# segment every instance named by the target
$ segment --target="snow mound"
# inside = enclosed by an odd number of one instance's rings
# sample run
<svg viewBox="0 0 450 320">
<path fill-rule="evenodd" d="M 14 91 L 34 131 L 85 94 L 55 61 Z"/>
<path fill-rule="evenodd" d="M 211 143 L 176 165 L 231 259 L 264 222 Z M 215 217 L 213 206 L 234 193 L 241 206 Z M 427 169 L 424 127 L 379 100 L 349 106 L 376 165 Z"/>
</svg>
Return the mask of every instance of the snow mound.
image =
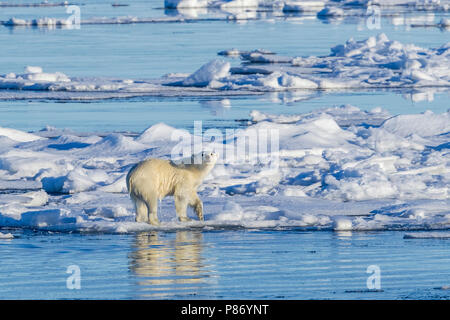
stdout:
<svg viewBox="0 0 450 320">
<path fill-rule="evenodd" d="M 176 129 L 163 123 L 158 123 L 148 128 L 142 132 L 136 140 L 136 141 L 147 144 L 151 144 L 156 142 L 169 141 L 170 141 L 173 133 Z"/>
<path fill-rule="evenodd" d="M 204 65 L 199 69 L 195 72 L 182 81 L 182 86 L 193 86 L 204 87 L 210 85 L 213 81 L 218 80 L 225 77 L 229 75 L 230 67 L 230 63 L 221 60 L 215 59 Z"/>
<path fill-rule="evenodd" d="M 40 136 L 35 135 L 21 131 L 13 129 L 5 128 L 0 127 L 0 137 L 5 137 L 11 140 L 18 142 L 27 142 L 34 141 L 42 139 Z"/>
</svg>

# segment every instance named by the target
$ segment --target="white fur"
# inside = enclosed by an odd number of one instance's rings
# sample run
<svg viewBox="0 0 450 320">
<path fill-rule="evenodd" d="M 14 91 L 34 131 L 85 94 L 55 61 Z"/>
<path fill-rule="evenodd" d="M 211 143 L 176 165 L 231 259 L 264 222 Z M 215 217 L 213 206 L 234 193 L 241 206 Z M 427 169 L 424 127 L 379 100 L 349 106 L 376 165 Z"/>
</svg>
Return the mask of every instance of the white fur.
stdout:
<svg viewBox="0 0 450 320">
<path fill-rule="evenodd" d="M 216 163 L 217 155 L 211 152 L 203 152 L 197 156 L 192 156 L 188 164 L 183 163 L 177 164 L 170 160 L 154 159 L 147 159 L 135 165 L 129 172 L 127 176 L 127 186 L 130 196 L 136 207 L 136 222 L 148 222 L 153 225 L 159 225 L 157 213 L 158 201 L 169 195 L 174 195 L 176 211 L 179 221 L 189 221 L 186 210 L 188 205 L 192 207 L 198 216 L 199 220 L 203 220 L 203 205 L 197 193 L 197 188 Z"/>
</svg>

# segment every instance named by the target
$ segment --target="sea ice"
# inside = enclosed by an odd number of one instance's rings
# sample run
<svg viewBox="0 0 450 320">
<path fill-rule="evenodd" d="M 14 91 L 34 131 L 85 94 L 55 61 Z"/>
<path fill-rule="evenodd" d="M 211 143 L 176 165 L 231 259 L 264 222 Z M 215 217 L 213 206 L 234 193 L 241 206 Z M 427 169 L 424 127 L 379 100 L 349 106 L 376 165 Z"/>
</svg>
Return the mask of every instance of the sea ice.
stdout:
<svg viewBox="0 0 450 320">
<path fill-rule="evenodd" d="M 230 65 L 231 63 L 216 59 L 211 61 L 203 66 L 195 72 L 182 81 L 181 84 L 184 86 L 196 86 L 203 87 L 211 85 L 212 82 L 220 79 L 225 77 L 229 75 Z"/>
<path fill-rule="evenodd" d="M 272 228 L 293 227 L 336 230 L 438 230 L 450 228 L 450 219 L 448 187 L 450 183 L 449 138 L 450 125 L 449 112 L 437 114 L 428 111 L 421 114 L 392 116 L 381 108 L 365 111 L 349 104 L 295 115 L 272 115 L 253 110 L 249 126 L 214 141 L 207 136 L 194 138 L 188 131 L 181 131 L 162 123 L 151 126 L 135 137 L 114 133 L 101 137 L 94 134 L 78 136 L 72 131 L 51 129 L 30 133 L 0 128 L 0 139 L 7 139 L 0 149 L 0 188 L 13 191 L 0 195 L 0 227 L 17 227 L 64 231 L 121 232 L 151 230 L 156 227 L 134 222 L 134 209 L 127 193 L 125 179 L 128 170 L 137 162 L 148 157 L 171 158 L 174 149 L 193 148 L 199 150 L 205 148 L 217 151 L 221 156 L 215 168 L 200 187 L 199 193 L 204 202 L 206 221 L 183 224 L 176 221 L 172 198 L 162 200 L 160 216 L 163 229 L 202 227 L 214 228 L 219 227 Z M 265 149 L 249 147 L 246 159 L 226 156 L 236 152 L 240 141 L 251 141 L 259 144 L 264 132 L 276 132 L 279 139 L 277 148 L 273 149 L 271 144 Z M 179 137 L 188 137 L 183 144 Z"/>
<path fill-rule="evenodd" d="M 73 78 L 59 72 L 46 73 L 39 67 L 27 67 L 24 74 L 8 73 L 0 76 L 0 89 L 10 89 L 26 91 L 35 91 L 41 98 L 46 90 L 48 95 L 54 95 L 58 92 L 66 98 L 74 97 L 80 100 L 80 95 L 92 93 L 102 94 L 110 97 L 132 95 L 188 95 L 227 95 L 258 94 L 264 92 L 272 92 L 302 90 L 314 91 L 320 89 L 400 88 L 415 88 L 414 99 L 421 99 L 420 95 L 429 93 L 440 88 L 450 88 L 450 42 L 437 48 L 428 49 L 389 40 L 385 34 L 380 35 L 363 40 L 349 39 L 346 43 L 332 47 L 329 55 L 322 56 L 294 57 L 280 56 L 265 50 L 243 51 L 235 50 L 219 52 L 223 55 L 238 54 L 243 61 L 241 66 L 231 68 L 230 62 L 218 59 L 208 62 L 190 75 L 176 74 L 169 74 L 158 79 L 143 80 L 96 78 Z"/>
<path fill-rule="evenodd" d="M 5 239 L 12 239 L 14 238 L 13 234 L 9 233 L 7 233 L 5 234 L 0 232 L 0 240 Z"/>
</svg>

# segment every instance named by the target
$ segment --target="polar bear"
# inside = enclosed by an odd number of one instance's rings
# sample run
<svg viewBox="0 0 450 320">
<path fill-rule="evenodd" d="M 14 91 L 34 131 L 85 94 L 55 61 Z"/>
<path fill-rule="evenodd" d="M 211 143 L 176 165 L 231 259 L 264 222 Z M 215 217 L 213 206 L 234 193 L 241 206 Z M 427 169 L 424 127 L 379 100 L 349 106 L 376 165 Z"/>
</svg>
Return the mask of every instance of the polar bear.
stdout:
<svg viewBox="0 0 450 320">
<path fill-rule="evenodd" d="M 173 161 L 153 158 L 142 161 L 131 168 L 126 179 L 129 194 L 136 207 L 136 222 L 148 222 L 153 225 L 159 225 L 157 214 L 158 201 L 169 195 L 174 195 L 176 212 L 178 219 L 183 222 L 192 220 L 187 217 L 187 205 L 191 206 L 197 214 L 199 220 L 203 221 L 203 205 L 197 193 L 197 189 L 204 179 L 214 166 L 217 160 L 217 154 L 213 152 L 201 152 L 200 154 L 191 156 L 187 164 L 183 162 L 178 164 Z"/>
</svg>

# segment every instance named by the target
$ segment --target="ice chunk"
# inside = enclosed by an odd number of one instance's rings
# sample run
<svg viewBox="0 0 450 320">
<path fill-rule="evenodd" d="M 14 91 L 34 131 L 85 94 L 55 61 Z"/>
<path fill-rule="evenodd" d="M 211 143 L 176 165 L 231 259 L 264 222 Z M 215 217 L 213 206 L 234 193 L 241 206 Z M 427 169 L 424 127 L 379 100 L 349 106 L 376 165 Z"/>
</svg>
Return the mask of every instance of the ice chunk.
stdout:
<svg viewBox="0 0 450 320">
<path fill-rule="evenodd" d="M 220 79 L 225 77 L 229 75 L 230 67 L 230 63 L 222 60 L 215 59 L 204 65 L 199 69 L 195 72 L 182 81 L 182 85 L 187 86 L 197 86 L 201 87 L 208 86 L 212 81 Z"/>
<path fill-rule="evenodd" d="M 351 231 L 352 229 L 352 222 L 350 219 L 343 217 L 336 217 L 333 222 L 333 229 L 336 231 Z"/>
<path fill-rule="evenodd" d="M 406 233 L 404 236 L 405 239 L 450 239 L 450 232 L 423 232 L 419 233 Z"/>
<path fill-rule="evenodd" d="M 450 132 L 450 111 L 442 114 L 435 114 L 430 111 L 428 111 L 422 114 L 399 115 L 385 121 L 382 126 L 386 130 L 400 136 L 405 137 L 412 134 L 416 134 L 425 137 L 442 134 Z"/>
<path fill-rule="evenodd" d="M 1 233 L 0 231 L 0 240 L 8 239 L 12 239 L 14 238 L 13 234 L 9 233 Z"/>
<path fill-rule="evenodd" d="M 33 66 L 27 66 L 25 69 L 25 73 L 32 74 L 39 73 L 43 73 L 43 69 L 41 67 Z"/>
<path fill-rule="evenodd" d="M 60 223 L 62 218 L 67 212 L 67 210 L 59 209 L 51 209 L 47 210 L 28 211 L 22 214 L 20 222 L 25 226 L 38 227 L 46 227 L 51 225 L 55 225 Z"/>
<path fill-rule="evenodd" d="M 195 8 L 206 7 L 208 2 L 207 0 L 164 0 L 164 7 L 169 9 L 184 8 Z"/>
</svg>

